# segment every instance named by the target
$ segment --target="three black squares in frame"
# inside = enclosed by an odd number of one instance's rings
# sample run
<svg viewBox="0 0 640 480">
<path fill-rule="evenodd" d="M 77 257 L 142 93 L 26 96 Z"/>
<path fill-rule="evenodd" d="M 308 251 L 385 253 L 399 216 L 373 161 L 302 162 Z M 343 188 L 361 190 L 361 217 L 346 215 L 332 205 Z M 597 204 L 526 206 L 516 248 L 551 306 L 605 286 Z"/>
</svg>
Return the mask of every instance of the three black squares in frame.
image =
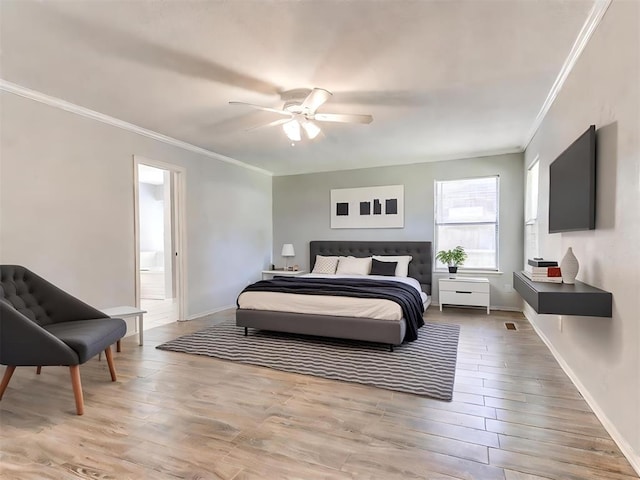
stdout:
<svg viewBox="0 0 640 480">
<path fill-rule="evenodd" d="M 371 204 L 372 202 L 368 201 L 363 201 L 359 203 L 360 208 L 360 212 L 359 212 L 361 216 L 370 215 L 382 215 L 382 202 L 378 199 L 373 199 L 373 212 L 372 211 Z M 398 214 L 398 203 L 396 198 L 390 199 L 385 199 L 385 208 L 384 215 L 394 215 Z M 340 214 L 340 203 L 338 203 L 337 215 L 348 215 L 348 204 L 345 204 L 347 213 Z"/>
</svg>

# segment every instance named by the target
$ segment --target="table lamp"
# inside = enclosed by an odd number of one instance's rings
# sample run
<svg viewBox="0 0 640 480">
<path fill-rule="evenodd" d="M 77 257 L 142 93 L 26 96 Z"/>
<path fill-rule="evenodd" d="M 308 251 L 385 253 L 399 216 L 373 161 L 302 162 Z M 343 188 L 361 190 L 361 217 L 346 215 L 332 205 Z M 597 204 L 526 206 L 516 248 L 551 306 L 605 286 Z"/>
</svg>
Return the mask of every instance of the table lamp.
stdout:
<svg viewBox="0 0 640 480">
<path fill-rule="evenodd" d="M 289 270 L 288 263 L 288 258 L 290 257 L 294 257 L 295 253 L 294 248 L 292 244 L 284 244 L 282 248 L 281 256 L 286 258 L 285 259 L 285 270 Z"/>
</svg>

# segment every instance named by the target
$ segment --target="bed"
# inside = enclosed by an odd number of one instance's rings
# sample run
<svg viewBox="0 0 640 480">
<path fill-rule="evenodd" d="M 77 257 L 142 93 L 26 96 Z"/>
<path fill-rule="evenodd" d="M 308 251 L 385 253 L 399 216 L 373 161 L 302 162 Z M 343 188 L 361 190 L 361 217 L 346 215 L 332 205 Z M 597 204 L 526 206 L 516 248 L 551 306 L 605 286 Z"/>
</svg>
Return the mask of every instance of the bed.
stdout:
<svg viewBox="0 0 640 480">
<path fill-rule="evenodd" d="M 325 314 L 316 310 L 312 313 L 291 312 L 250 308 L 243 308 L 240 295 L 236 315 L 236 325 L 245 328 L 245 335 L 249 328 L 346 339 L 383 343 L 391 346 L 402 344 L 407 332 L 407 324 L 405 319 L 401 318 L 396 321 L 371 317 Z M 346 241 L 311 241 L 310 246 L 310 272 L 314 268 L 316 256 L 349 256 L 358 257 L 411 255 L 412 259 L 408 268 L 408 277 L 413 278 L 425 294 L 424 303 L 425 309 L 430 305 L 432 261 L 432 242 Z"/>
</svg>

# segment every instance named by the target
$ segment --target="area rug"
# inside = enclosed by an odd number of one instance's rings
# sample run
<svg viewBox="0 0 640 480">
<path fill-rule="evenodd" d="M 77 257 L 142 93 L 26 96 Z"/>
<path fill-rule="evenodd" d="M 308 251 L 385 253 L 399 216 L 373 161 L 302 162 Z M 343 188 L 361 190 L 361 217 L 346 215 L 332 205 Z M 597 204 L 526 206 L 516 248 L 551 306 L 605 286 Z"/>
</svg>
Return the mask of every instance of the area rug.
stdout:
<svg viewBox="0 0 640 480">
<path fill-rule="evenodd" d="M 226 360 L 330 379 L 364 384 L 386 389 L 426 396 L 442 400 L 451 400 L 453 390 L 459 333 L 459 325 L 426 323 L 419 331 L 418 340 L 395 347 L 391 353 L 386 346 L 381 344 L 289 334 L 249 329 L 249 335 L 244 337 L 244 329 L 230 321 L 190 334 L 157 346 L 158 349 L 208 356 Z"/>
</svg>

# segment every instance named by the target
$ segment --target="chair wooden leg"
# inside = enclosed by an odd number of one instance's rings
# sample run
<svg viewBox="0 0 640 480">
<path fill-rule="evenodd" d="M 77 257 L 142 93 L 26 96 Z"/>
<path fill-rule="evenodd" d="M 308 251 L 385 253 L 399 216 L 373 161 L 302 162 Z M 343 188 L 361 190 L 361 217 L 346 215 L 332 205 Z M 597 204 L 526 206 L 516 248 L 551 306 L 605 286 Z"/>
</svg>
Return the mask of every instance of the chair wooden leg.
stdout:
<svg viewBox="0 0 640 480">
<path fill-rule="evenodd" d="M 42 366 L 37 366 L 36 374 L 38 375 L 42 374 L 41 373 Z"/>
<path fill-rule="evenodd" d="M 73 389 L 75 400 L 76 405 L 77 415 L 83 415 L 84 411 L 84 406 L 82 389 L 80 375 L 79 365 L 70 365 L 70 372 Z"/>
<path fill-rule="evenodd" d="M 104 350 L 107 361 L 112 381 L 117 381 L 116 374 L 112 353 L 110 345 Z"/>
<path fill-rule="evenodd" d="M 2 397 L 16 368 L 16 366 L 7 366 L 4 375 L 0 384 L 0 399 L 2 399 Z"/>
<path fill-rule="evenodd" d="M 121 340 L 118 340 L 116 346 L 117 348 L 116 349 L 118 353 L 121 352 Z"/>
</svg>

